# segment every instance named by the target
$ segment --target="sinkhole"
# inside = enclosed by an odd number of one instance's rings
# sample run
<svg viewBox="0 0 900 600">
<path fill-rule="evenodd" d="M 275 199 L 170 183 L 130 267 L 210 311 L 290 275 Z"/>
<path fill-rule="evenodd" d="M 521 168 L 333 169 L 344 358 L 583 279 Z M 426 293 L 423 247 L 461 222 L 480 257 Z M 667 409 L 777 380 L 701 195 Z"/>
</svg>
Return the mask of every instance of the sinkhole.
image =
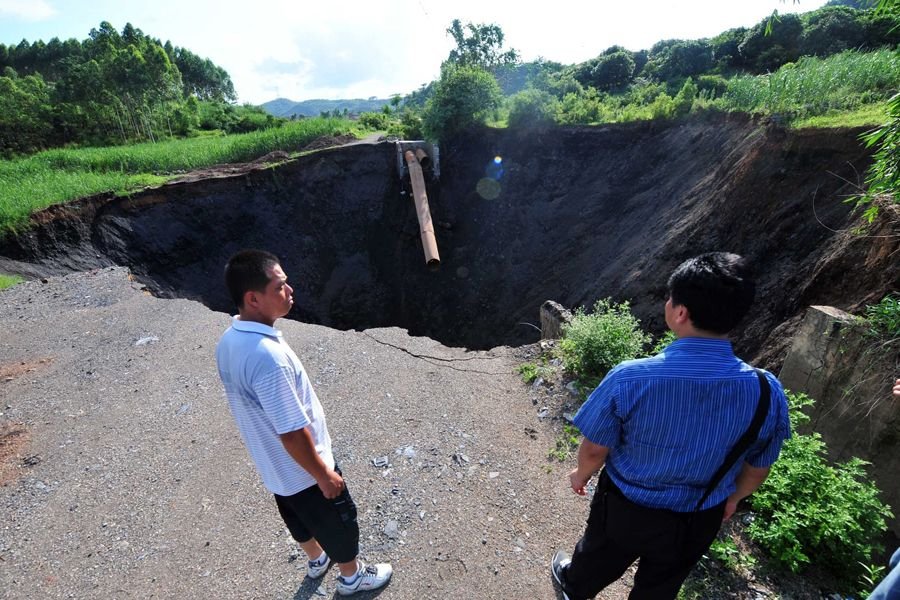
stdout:
<svg viewBox="0 0 900 600">
<path fill-rule="evenodd" d="M 290 318 L 340 329 L 400 327 L 450 346 L 478 349 L 529 343 L 539 340 L 539 307 L 548 298 L 570 307 L 591 305 L 598 299 L 628 300 L 646 328 L 661 333 L 666 278 L 680 261 L 704 251 L 725 250 L 741 253 L 760 265 L 758 306 L 738 334 L 738 347 L 752 356 L 774 328 L 814 303 L 891 287 L 881 273 L 847 286 L 843 269 L 851 263 L 834 246 L 837 233 L 850 219 L 846 183 L 828 172 L 852 178 L 867 166 L 870 153 L 859 145 L 856 130 L 808 134 L 786 131 L 742 117 L 718 115 L 683 122 L 528 130 L 476 130 L 440 145 L 440 177 L 427 177 L 427 191 L 440 259 L 438 270 L 427 269 L 409 182 L 399 175 L 394 143 L 361 144 L 310 153 L 272 167 L 206 175 L 121 198 L 94 198 L 46 212 L 32 230 L 0 241 L 0 269 L 34 275 L 111 264 L 125 265 L 156 295 L 197 299 L 216 311 L 234 312 L 222 282 L 222 268 L 230 255 L 243 248 L 261 248 L 277 254 L 296 292 Z"/>
</svg>

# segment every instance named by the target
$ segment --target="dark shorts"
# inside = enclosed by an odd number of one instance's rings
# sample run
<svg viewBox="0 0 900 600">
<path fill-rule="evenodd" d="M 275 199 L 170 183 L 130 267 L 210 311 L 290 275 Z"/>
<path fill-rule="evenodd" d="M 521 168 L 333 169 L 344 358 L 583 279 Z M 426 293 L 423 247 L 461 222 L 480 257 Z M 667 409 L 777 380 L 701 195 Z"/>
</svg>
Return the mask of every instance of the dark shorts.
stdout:
<svg viewBox="0 0 900 600">
<path fill-rule="evenodd" d="M 331 500 L 325 498 L 317 484 L 291 496 L 274 495 L 281 516 L 294 539 L 302 543 L 315 538 L 323 548 L 331 559 L 338 563 L 350 562 L 357 557 L 359 550 L 359 530 L 357 520 L 357 508 L 345 484 L 345 488 L 341 495 Z M 336 468 L 337 473 L 341 474 L 340 470 Z"/>
</svg>

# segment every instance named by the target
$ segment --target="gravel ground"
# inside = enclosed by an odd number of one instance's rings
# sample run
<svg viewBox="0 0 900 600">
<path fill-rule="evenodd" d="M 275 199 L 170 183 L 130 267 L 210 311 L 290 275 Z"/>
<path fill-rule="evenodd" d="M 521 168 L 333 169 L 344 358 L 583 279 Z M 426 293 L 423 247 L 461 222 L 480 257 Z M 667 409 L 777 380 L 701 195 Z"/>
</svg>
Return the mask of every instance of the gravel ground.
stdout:
<svg viewBox="0 0 900 600">
<path fill-rule="evenodd" d="M 4 598 L 336 598 L 332 572 L 315 584 L 304 579 L 305 561 L 281 522 L 271 498 L 262 485 L 233 425 L 215 369 L 214 347 L 230 318 L 193 301 L 155 299 L 119 267 L 24 283 L 0 293 L 0 370 L 0 424 L 28 431 L 14 437 L 13 467 L 0 490 L 0 595 Z M 527 387 L 513 369 L 535 348 L 465 352 L 392 328 L 347 333 L 290 321 L 278 322 L 305 365 L 326 411 L 336 453 L 360 510 L 362 558 L 394 563 L 395 579 L 382 593 L 359 594 L 364 598 L 557 598 L 547 565 L 558 545 L 570 550 L 582 528 L 588 505 L 566 487 L 569 465 L 548 460 L 568 399 L 564 389 Z M 628 588 L 618 583 L 600 598 L 625 598 Z M 372 463 L 387 456 L 387 467 Z M 550 415 L 537 417 L 545 405 Z"/>
</svg>

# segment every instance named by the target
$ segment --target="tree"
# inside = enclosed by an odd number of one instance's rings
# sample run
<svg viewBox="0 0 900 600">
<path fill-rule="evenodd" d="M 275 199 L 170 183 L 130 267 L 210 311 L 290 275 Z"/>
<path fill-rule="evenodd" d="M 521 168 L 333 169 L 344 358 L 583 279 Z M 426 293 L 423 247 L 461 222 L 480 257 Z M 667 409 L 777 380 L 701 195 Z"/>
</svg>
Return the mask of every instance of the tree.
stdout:
<svg viewBox="0 0 900 600">
<path fill-rule="evenodd" d="M 676 40 L 654 55 L 652 51 L 648 65 L 652 65 L 652 69 L 657 79 L 664 81 L 680 78 L 697 76 L 708 71 L 712 65 L 713 59 L 711 45 L 705 40 Z"/>
<path fill-rule="evenodd" d="M 432 139 L 441 139 L 483 122 L 494 111 L 499 107 L 502 97 L 500 89 L 493 75 L 482 68 L 475 66 L 459 66 L 448 62 L 443 66 L 440 79 L 435 83 L 433 95 L 426 104 L 423 121 L 426 136 Z"/>
<path fill-rule="evenodd" d="M 800 55 L 800 38 L 803 31 L 803 26 L 799 16 L 792 14 L 787 14 L 771 20 L 763 20 L 748 31 L 739 47 L 739 52 L 746 65 L 754 71 L 760 73 L 775 71 L 783 64 L 796 61 Z"/>
<path fill-rule="evenodd" d="M 50 110 L 49 101 L 49 91 L 43 79 L 38 74 L 18 78 L 0 77 L 0 156 L 9 157 L 16 154 L 32 152 L 46 146 L 52 133 L 49 117 Z"/>
<path fill-rule="evenodd" d="M 635 69 L 635 63 L 632 53 L 623 49 L 599 56 L 597 61 L 590 73 L 590 79 L 593 86 L 602 91 L 610 91 L 624 88 L 633 81 Z"/>
<path fill-rule="evenodd" d="M 712 52 L 712 59 L 719 70 L 725 70 L 739 68 L 744 66 L 744 62 L 739 50 L 739 46 L 745 38 L 747 32 L 746 28 L 741 27 L 728 30 L 716 36 L 710 40 L 710 45 Z"/>
<path fill-rule="evenodd" d="M 464 28 L 459 19 L 454 19 L 451 25 L 446 31 L 455 41 L 457 47 L 449 53 L 448 61 L 460 66 L 474 66 L 489 71 L 501 65 L 514 64 L 519 62 L 519 53 L 513 49 L 503 51 L 504 34 L 499 26 L 495 24 L 477 24 L 467 23 Z"/>
<path fill-rule="evenodd" d="M 854 9 L 841 6 L 827 6 L 804 16 L 804 26 L 800 42 L 800 50 L 802 55 L 828 56 L 845 50 L 860 47 L 863 43 L 865 36 L 864 21 L 860 12 Z"/>
</svg>

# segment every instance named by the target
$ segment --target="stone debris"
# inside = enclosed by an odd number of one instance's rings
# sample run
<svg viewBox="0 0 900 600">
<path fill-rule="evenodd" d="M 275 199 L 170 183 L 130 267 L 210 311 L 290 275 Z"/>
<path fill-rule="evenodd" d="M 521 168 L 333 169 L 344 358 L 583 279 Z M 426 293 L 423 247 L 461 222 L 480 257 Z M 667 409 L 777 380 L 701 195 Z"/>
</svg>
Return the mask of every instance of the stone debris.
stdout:
<svg viewBox="0 0 900 600">
<path fill-rule="evenodd" d="M 391 539 L 396 539 L 400 536 L 399 523 L 395 520 L 390 520 L 385 524 L 383 531 L 385 535 Z"/>
<path fill-rule="evenodd" d="M 389 459 L 386 455 L 378 457 L 372 459 L 372 463 L 375 467 L 379 468 L 383 468 L 389 466 Z"/>
<path fill-rule="evenodd" d="M 416 458 L 417 454 L 413 446 L 409 445 L 410 446 L 404 446 L 399 448 L 394 452 L 398 455 L 400 455 L 410 460 Z"/>
<path fill-rule="evenodd" d="M 145 336 L 147 337 L 142 337 L 135 341 L 133 345 L 136 346 L 141 346 L 160 341 L 157 336 Z"/>
</svg>

